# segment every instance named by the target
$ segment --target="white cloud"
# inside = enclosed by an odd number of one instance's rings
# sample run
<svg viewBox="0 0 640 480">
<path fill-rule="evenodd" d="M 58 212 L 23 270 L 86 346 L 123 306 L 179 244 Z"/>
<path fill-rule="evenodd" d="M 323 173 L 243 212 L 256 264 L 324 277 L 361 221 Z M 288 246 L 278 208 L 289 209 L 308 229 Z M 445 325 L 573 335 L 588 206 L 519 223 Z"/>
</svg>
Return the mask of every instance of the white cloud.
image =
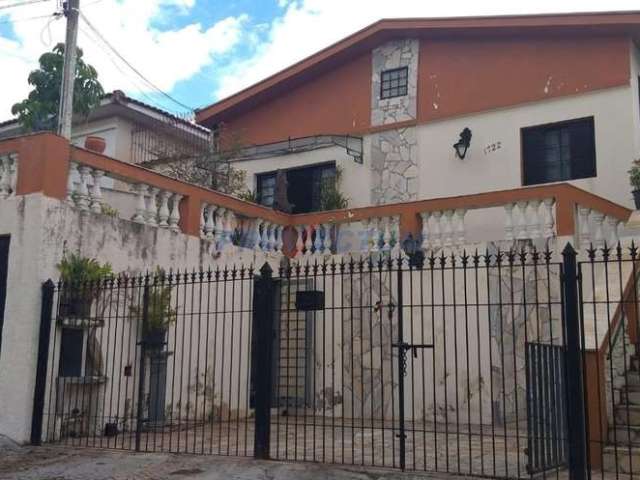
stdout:
<svg viewBox="0 0 640 480">
<path fill-rule="evenodd" d="M 165 91 L 169 91 L 180 81 L 189 79 L 217 57 L 230 51 L 241 39 L 243 27 L 248 19 L 246 15 L 225 18 L 206 28 L 200 23 L 192 23 L 179 28 L 170 27 L 167 21 L 187 13 L 195 5 L 195 0 L 103 0 L 95 3 L 86 2 L 83 12 L 91 22 L 116 49 L 145 76 Z M 25 97 L 30 88 L 26 81 L 29 71 L 37 67 L 37 60 L 43 52 L 49 50 L 58 42 L 64 41 L 64 20 L 47 20 L 19 21 L 24 18 L 53 13 L 54 2 L 45 2 L 22 8 L 3 10 L 0 21 L 17 20 L 12 24 L 16 38 L 11 40 L 0 36 L 0 71 L 2 75 L 3 94 L 0 98 L 0 121 L 10 115 L 10 106 Z M 119 61 L 120 68 L 115 67 L 110 58 L 116 58 L 92 41 L 95 37 L 81 19 L 78 43 L 84 52 L 84 59 L 98 70 L 100 80 L 107 91 L 118 88 L 130 92 L 149 90 Z"/>
<path fill-rule="evenodd" d="M 612 0 L 605 2 L 597 0 L 485 0 L 481 2 L 474 0 L 461 0 L 454 2 L 435 2 L 424 0 L 308 0 L 294 1 L 280 0 L 279 4 L 286 9 L 284 13 L 273 21 L 265 41 L 258 46 L 250 57 L 230 65 L 223 71 L 214 94 L 215 98 L 223 98 L 275 73 L 362 28 L 382 18 L 403 17 L 432 17 L 566 12 L 579 11 L 630 10 L 638 7 L 637 0 Z"/>
</svg>

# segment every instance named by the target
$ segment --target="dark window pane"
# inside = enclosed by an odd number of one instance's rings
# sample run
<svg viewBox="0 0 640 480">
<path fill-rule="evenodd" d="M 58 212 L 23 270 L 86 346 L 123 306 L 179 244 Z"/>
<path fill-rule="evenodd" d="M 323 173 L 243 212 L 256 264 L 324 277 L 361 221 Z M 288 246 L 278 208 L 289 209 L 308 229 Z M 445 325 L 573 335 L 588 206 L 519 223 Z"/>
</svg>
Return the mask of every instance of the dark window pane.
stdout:
<svg viewBox="0 0 640 480">
<path fill-rule="evenodd" d="M 63 328 L 61 332 L 60 358 L 59 375 L 62 377 L 78 377 L 82 375 L 81 370 L 82 364 L 83 342 L 84 334 L 83 330 L 66 328 Z"/>
<path fill-rule="evenodd" d="M 527 185 L 592 177 L 596 175 L 594 125 L 593 118 L 579 120 L 523 129 L 522 133 L 524 184 Z"/>
<path fill-rule="evenodd" d="M 258 177 L 257 199 L 260 204 L 271 207 L 274 202 L 275 194 L 276 174 L 268 174 L 266 175 L 262 175 Z"/>
<path fill-rule="evenodd" d="M 380 95 L 382 99 L 391 98 L 408 94 L 407 93 L 408 73 L 408 67 L 401 67 L 401 68 L 384 71 L 381 74 L 381 90 Z"/>
</svg>

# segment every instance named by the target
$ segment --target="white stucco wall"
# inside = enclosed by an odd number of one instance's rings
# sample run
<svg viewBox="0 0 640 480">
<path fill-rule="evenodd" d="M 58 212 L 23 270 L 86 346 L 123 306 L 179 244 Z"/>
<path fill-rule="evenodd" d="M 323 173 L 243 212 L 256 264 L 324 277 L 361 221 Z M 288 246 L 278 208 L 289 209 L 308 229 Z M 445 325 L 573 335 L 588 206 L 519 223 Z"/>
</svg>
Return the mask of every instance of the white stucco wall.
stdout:
<svg viewBox="0 0 640 480">
<path fill-rule="evenodd" d="M 119 159 L 124 161 L 128 161 L 129 157 L 122 157 L 122 150 L 118 145 L 126 135 L 127 137 L 127 132 L 122 130 L 122 125 L 118 118 L 113 117 L 102 120 L 93 121 L 76 125 L 73 127 L 72 142 L 73 144 L 84 148 L 86 137 L 94 135 L 104 138 L 106 143 L 104 154 L 110 157 Z"/>
<path fill-rule="evenodd" d="M 158 266 L 182 270 L 219 265 L 225 262 L 248 265 L 263 265 L 265 257 L 250 250 L 240 249 L 230 258 L 214 258 L 200 239 L 162 229 L 144 226 L 129 221 L 89 212 L 82 212 L 54 199 L 46 198 L 39 194 L 11 198 L 0 202 L 0 235 L 11 234 L 7 296 L 0 363 L 0 434 L 19 442 L 29 441 L 34 389 L 41 301 L 41 284 L 49 278 L 58 279 L 57 265 L 65 250 L 79 253 L 84 256 L 97 258 L 101 262 L 110 262 L 115 272 L 138 272 Z"/>
<path fill-rule="evenodd" d="M 459 195 L 522 187 L 521 146 L 521 128 L 555 122 L 593 116 L 595 124 L 597 177 L 570 182 L 579 187 L 624 205 L 631 206 L 632 199 L 626 173 L 637 152 L 634 144 L 633 115 L 635 111 L 630 87 L 621 87 L 577 96 L 545 101 L 422 125 L 418 127 L 420 177 L 420 198 L 429 198 Z M 464 161 L 457 158 L 452 147 L 464 127 L 469 127 L 473 134 L 470 148 Z M 494 151 L 491 146 L 499 143 L 500 147 Z"/>
</svg>

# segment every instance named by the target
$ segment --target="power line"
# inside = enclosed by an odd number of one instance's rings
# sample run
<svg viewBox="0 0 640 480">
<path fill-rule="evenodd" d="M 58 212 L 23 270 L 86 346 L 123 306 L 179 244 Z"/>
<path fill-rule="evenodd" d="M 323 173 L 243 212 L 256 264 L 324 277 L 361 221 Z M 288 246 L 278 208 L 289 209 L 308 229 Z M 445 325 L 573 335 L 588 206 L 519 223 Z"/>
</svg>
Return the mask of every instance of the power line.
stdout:
<svg viewBox="0 0 640 480">
<path fill-rule="evenodd" d="M 55 14 L 41 15 L 37 16 L 20 18 L 14 19 L 0 20 L 0 24 L 14 23 L 18 23 L 23 22 L 35 20 L 48 18 L 57 16 L 59 14 L 53 13 Z"/>
<path fill-rule="evenodd" d="M 105 45 L 94 37 L 93 31 L 91 33 L 80 24 L 80 31 L 101 50 L 103 51 L 108 59 L 119 72 L 144 99 L 148 103 L 164 110 L 171 111 L 171 108 L 154 98 L 149 95 L 151 94 L 144 92 L 148 87 L 139 79 L 125 72 L 111 51 L 107 49 Z M 190 108 L 188 112 L 194 112 Z"/>
<path fill-rule="evenodd" d="M 170 100 L 176 104 L 193 112 L 193 108 L 181 102 L 165 92 L 148 79 L 136 68 L 118 52 L 116 48 L 107 41 L 106 39 L 88 19 L 81 11 L 80 16 L 92 31 L 110 50 L 153 90 Z"/>
<path fill-rule="evenodd" d="M 0 5 L 0 10 L 17 7 L 24 6 L 37 3 L 41 3 L 51 1 L 49 0 L 22 0 L 24 1 L 16 2 L 11 4 L 5 5 Z"/>
</svg>

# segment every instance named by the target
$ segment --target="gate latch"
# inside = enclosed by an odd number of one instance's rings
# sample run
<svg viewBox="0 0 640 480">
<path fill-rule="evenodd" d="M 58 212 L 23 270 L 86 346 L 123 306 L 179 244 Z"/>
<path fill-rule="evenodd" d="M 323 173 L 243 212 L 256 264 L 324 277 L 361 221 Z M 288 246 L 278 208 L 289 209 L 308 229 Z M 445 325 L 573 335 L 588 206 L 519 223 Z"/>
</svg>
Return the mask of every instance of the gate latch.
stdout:
<svg viewBox="0 0 640 480">
<path fill-rule="evenodd" d="M 411 350 L 414 358 L 417 358 L 418 349 L 423 349 L 434 348 L 433 344 L 410 344 L 406 342 L 400 343 L 395 343 L 391 346 L 399 349 L 399 353 L 401 357 L 402 365 L 402 376 L 407 376 L 407 351 Z"/>
</svg>

